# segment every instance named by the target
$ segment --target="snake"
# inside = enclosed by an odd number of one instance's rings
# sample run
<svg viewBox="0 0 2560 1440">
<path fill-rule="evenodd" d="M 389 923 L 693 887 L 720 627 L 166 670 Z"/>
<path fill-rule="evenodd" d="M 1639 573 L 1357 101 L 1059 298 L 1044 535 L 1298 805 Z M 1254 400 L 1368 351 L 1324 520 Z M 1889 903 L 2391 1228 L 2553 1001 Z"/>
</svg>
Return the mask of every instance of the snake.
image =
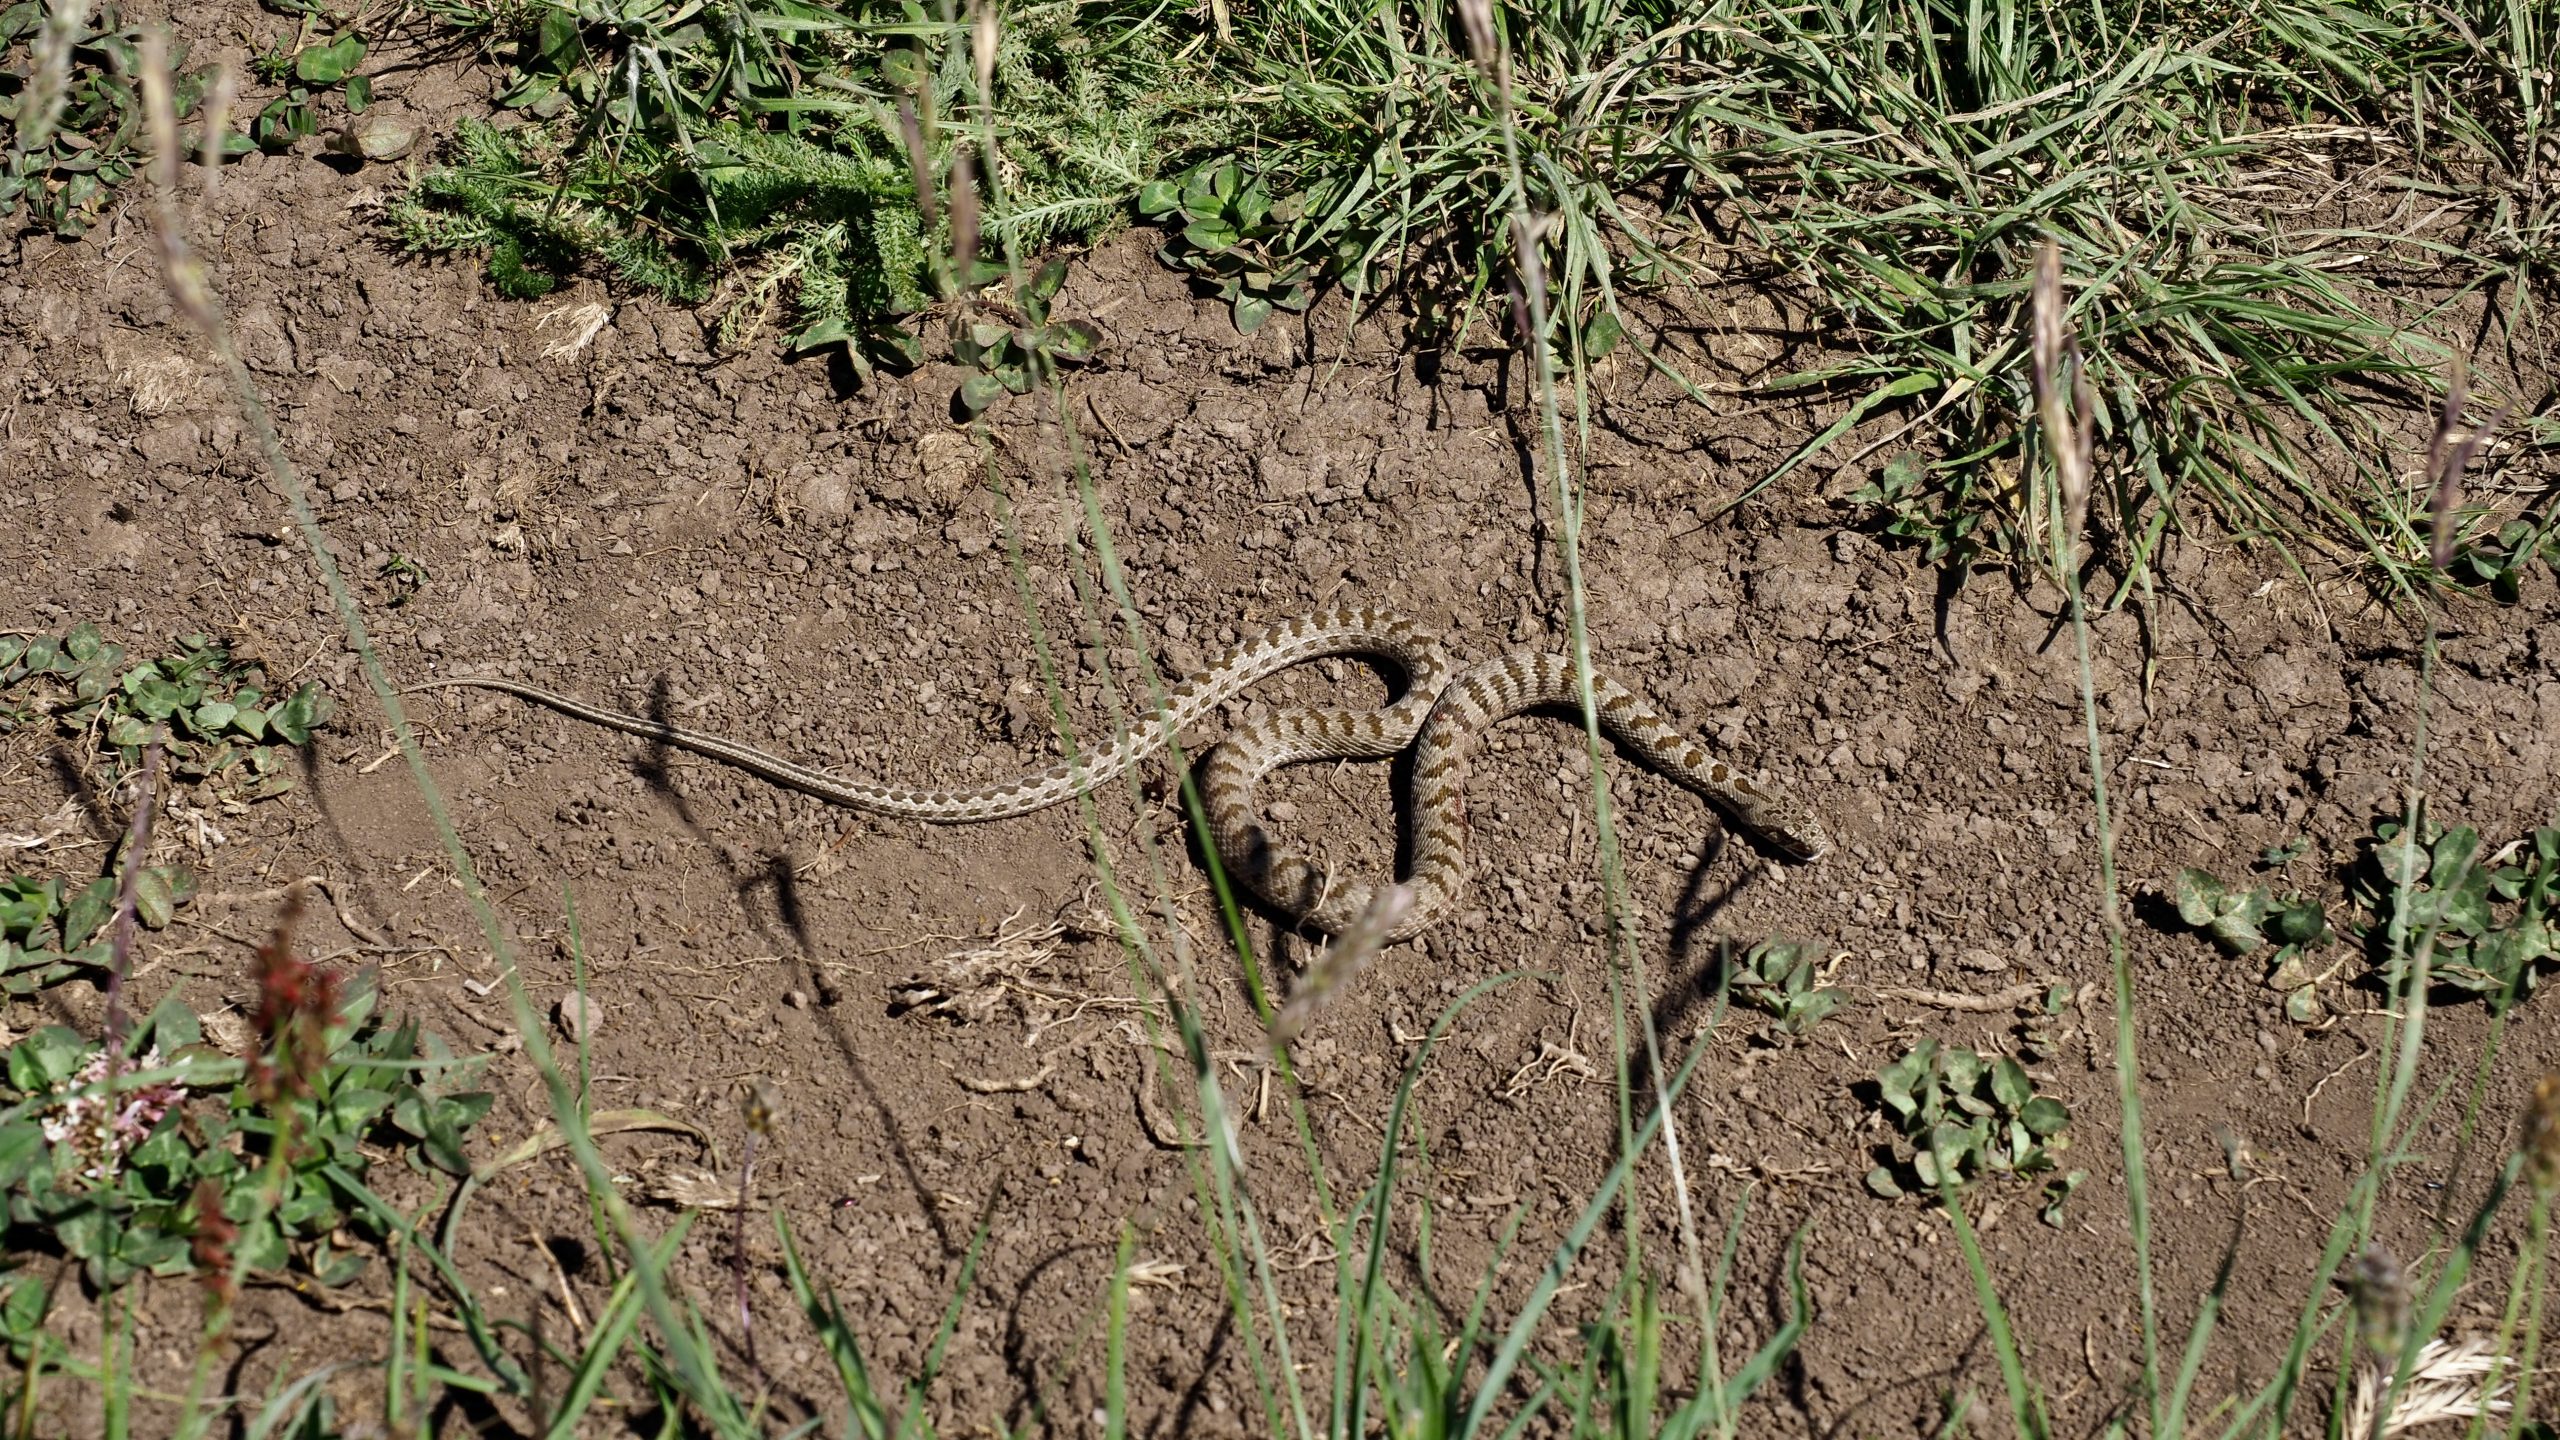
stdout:
<svg viewBox="0 0 2560 1440">
<path fill-rule="evenodd" d="M 1150 720 L 1121 729 L 1108 746 L 1017 778 L 967 786 L 921 787 L 840 776 L 731 739 L 591 705 L 564 694 L 499 676 L 456 675 L 420 682 L 404 694 L 462 686 L 502 692 L 602 727 L 650 739 L 725 763 L 820 800 L 880 816 L 947 825 L 1024 816 L 1093 791 L 1166 749 L 1182 732 L 1262 678 L 1315 659 L 1346 655 L 1385 660 L 1401 674 L 1402 689 L 1379 708 L 1285 707 L 1236 728 L 1211 752 L 1199 775 L 1209 837 L 1217 862 L 1267 903 L 1308 929 L 1339 937 L 1367 913 L 1378 889 L 1336 876 L 1276 836 L 1255 800 L 1260 781 L 1282 766 L 1326 759 L 1381 759 L 1413 750 L 1408 802 L 1414 827 L 1408 904 L 1381 941 L 1409 940 L 1451 913 L 1465 892 L 1468 830 L 1463 793 L 1472 747 L 1495 724 L 1534 709 L 1581 704 L 1575 662 L 1526 649 L 1462 669 L 1435 636 L 1392 609 L 1347 603 L 1287 619 L 1250 636 L 1173 684 Z M 1702 749 L 1632 690 L 1594 673 L 1590 693 L 1600 729 L 1649 766 L 1705 799 L 1736 825 L 1793 862 L 1818 861 L 1833 844 L 1817 814 L 1795 796 L 1762 784 Z"/>
</svg>

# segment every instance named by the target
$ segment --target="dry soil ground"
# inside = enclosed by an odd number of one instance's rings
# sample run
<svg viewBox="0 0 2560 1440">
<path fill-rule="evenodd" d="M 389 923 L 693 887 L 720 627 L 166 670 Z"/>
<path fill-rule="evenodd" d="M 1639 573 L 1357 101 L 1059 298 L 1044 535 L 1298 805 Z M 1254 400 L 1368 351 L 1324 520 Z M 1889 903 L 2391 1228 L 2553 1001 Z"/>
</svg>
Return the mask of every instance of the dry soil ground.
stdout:
<svg viewBox="0 0 2560 1440">
<path fill-rule="evenodd" d="M 2075 1434 L 2124 1392 L 2134 1358 L 2091 816 L 2070 637 L 2051 594 L 1988 572 L 1959 585 L 1863 530 L 1852 472 L 1802 475 L 1730 514 L 1724 504 L 1819 424 L 1817 412 L 1692 402 L 1630 364 L 1596 376 L 1586 563 L 1598 664 L 1821 807 L 1842 843 L 1822 864 L 1786 868 L 1731 842 L 1695 797 L 1625 764 L 1612 767 L 1655 1008 L 1676 1043 L 1700 1032 L 1720 947 L 1784 933 L 1822 944 L 1856 1003 L 1793 1045 L 1735 1015 L 1677 1111 L 1705 1224 L 1721 1229 L 1749 1193 L 1729 1348 L 1775 1323 L 1786 1239 L 1803 1226 L 1817 1323 L 1751 1423 L 1777 1433 L 1904 1434 L 1934 1426 L 1950 1387 L 1997 1387 L 1946 1220 L 1860 1184 L 1887 1136 L 1867 1082 L 1916 1036 L 2016 1050 L 2021 1016 L 1908 997 L 2065 985 L 2083 999 L 2038 1025 L 2038 1081 L 2073 1107 L 2069 1164 L 2094 1173 L 2057 1229 L 2038 1222 L 2031 1186 L 1986 1184 L 1976 1214 L 2037 1371 Z M 1162 1282 L 1137 1290 L 1131 1380 L 1149 1433 L 1247 1433 L 1260 1426 L 1185 1168 L 1143 1106 L 1132 988 L 1073 809 L 956 831 L 874 821 L 500 697 L 448 691 L 412 711 L 546 1004 L 571 984 L 563 896 L 574 896 L 600 1016 L 591 1056 L 599 1104 L 659 1108 L 735 1142 L 741 1081 L 764 1076 L 788 1103 L 757 1197 L 788 1212 L 887 1375 L 917 1361 L 981 1215 L 990 1243 L 933 1404 L 948 1434 L 1048 1417 L 1081 1431 L 1100 1394 L 1092 1330 L 1124 1219 Z M 879 777 L 997 778 L 1053 755 L 1023 604 L 947 366 L 864 388 L 764 343 L 716 356 L 687 312 L 585 286 L 539 306 L 498 300 L 470 264 L 397 254 L 372 209 L 397 176 L 294 154 L 244 160 L 193 211 L 197 241 L 397 678 L 492 670 Z M 406 947 L 384 966 L 394 1005 L 496 1058 L 488 1151 L 543 1122 L 488 959 L 301 545 L 159 280 L 134 206 L 82 244 L 31 236 L 0 252 L 9 627 L 50 632 L 87 618 L 140 642 L 218 626 L 287 678 L 324 678 L 346 705 L 294 796 L 222 821 L 226 842 L 190 855 L 211 894 L 159 942 L 145 990 L 176 984 L 203 1008 L 239 1003 L 262 908 L 223 899 L 325 874 L 359 921 Z M 1360 594 L 1436 624 L 1465 656 L 1562 643 L 1563 589 L 1520 371 L 1497 353 L 1403 354 L 1395 317 L 1320 312 L 1247 339 L 1129 235 L 1079 259 L 1062 305 L 1100 321 L 1111 343 L 1068 391 L 1111 535 L 1169 670 L 1253 627 Z M 1528 1213 L 1498 1296 L 1511 1303 L 1614 1156 L 1609 1007 L 1585 769 L 1567 724 L 1527 718 L 1503 727 L 1473 780 L 1474 889 L 1460 917 L 1378 961 L 1297 1049 L 1316 1144 L 1338 1179 L 1370 1171 L 1397 1075 L 1440 1007 L 1483 976 L 1530 969 L 1461 1018 L 1419 1087 L 1441 1299 L 1461 1305 L 1515 1203 Z M 2267 551 L 2173 538 L 2153 593 L 2097 622 L 2097 681 L 2129 891 L 2196 864 L 2236 876 L 2266 847 L 2309 836 L 2290 878 L 2320 888 L 2403 793 L 2417 690 L 2416 636 L 2345 567 L 2292 576 Z M 2365 1141 L 2377 993 L 2334 983 L 2334 1024 L 2290 1025 L 2260 974 L 2137 906 L 2133 935 L 2168 1315 L 2182 1326 L 2236 1222 L 2248 1225 L 2209 1395 L 2269 1363 Z M 2497 844 L 2553 817 L 2560 605 L 2545 577 L 2517 608 L 2454 607 L 2437 678 L 2429 791 Z M 1154 789 L 1099 797 L 1097 826 L 1120 857 L 1154 837 L 1197 956 L 1201 1007 L 1292 1291 L 1320 1325 L 1334 1284 L 1297 1140 L 1258 1066 L 1255 1019 L 1159 771 Z M 1082 722 L 1134 657 L 1087 635 L 1064 434 L 1026 401 L 1000 405 L 988 431 L 1022 523 L 1027 578 Z M 500 1312 L 565 1324 L 560 1289 L 601 1298 L 581 1191 L 565 1161 L 508 1170 L 483 1193 L 461 1259 Z M 1389 768 L 1293 771 L 1278 788 L 1289 824 L 1366 873 L 1393 861 Z M 262 1290 L 243 1327 L 242 1386 L 381 1346 L 383 1316 Z M 1738 291 L 1702 303 L 1683 348 L 1726 385 L 1802 365 L 1814 345 L 1785 303 Z M 752 1246 L 764 1359 L 791 1406 L 832 1385 L 761 1237 Z M 65 795 L 38 739 L 12 741 L 0 825 L 52 812 Z M 2494 1129 L 2560 1049 L 2529 1007 L 2486 1109 Z M 2385 1233 L 2414 1255 L 2451 1155 L 2431 1151 L 2390 1195 Z M 2428 1082 L 2464 1075 L 2485 1021 L 2476 1005 L 2437 1016 Z M 96 1019 L 96 992 L 75 983 L 6 1010 L 8 1028 Z M 383 90 L 431 116 L 471 102 L 468 75 L 431 68 Z M 697 1229 L 681 1272 L 705 1296 L 728 1292 L 726 1223 Z M 1274 681 L 1261 699 L 1385 692 L 1356 664 Z M 194 1301 L 174 1287 L 141 1353 L 176 1377 Z M 610 1139 L 630 1176 L 703 1160 L 681 1136 Z M 954 956 L 1007 929 L 1010 989 Z M 1251 938 L 1284 977 L 1308 952 L 1261 915 Z M 1605 1293 L 1619 1245 L 1605 1239 L 1568 1314 Z M 2225 1131 L 2255 1143 L 2257 1179 L 2227 1177 Z M 558 309 L 592 302 L 610 314 L 582 347 Z M 402 605 L 380 571 L 398 555 L 427 577 Z M 322 918 L 305 936 L 323 954 L 353 943 Z"/>
</svg>

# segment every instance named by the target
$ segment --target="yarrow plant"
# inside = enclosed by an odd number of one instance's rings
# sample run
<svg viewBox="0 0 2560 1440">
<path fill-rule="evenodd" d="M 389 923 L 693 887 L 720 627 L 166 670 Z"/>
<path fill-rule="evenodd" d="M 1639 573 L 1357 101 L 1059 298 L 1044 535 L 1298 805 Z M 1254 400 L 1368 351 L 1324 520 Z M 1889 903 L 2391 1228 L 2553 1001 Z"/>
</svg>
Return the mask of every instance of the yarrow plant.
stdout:
<svg viewBox="0 0 2560 1440">
<path fill-rule="evenodd" d="M 174 1082 L 153 1083 L 127 1090 L 107 1087 L 113 1056 L 102 1048 L 60 1088 L 61 1096 L 41 1122 L 43 1137 L 52 1144 L 69 1144 L 79 1159 L 76 1178 L 93 1186 L 111 1185 L 119 1172 L 124 1155 L 149 1137 L 161 1119 L 185 1098 L 185 1088 Z M 165 1062 L 156 1044 L 144 1053 L 134 1068 L 147 1072 L 160 1068 Z"/>
</svg>

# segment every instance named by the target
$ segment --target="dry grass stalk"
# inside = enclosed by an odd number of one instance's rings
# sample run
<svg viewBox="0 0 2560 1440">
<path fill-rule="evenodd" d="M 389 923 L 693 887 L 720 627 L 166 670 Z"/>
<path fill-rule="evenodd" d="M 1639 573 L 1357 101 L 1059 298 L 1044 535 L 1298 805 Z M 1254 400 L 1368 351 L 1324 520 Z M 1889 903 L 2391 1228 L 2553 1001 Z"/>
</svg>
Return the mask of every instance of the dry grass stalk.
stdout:
<svg viewBox="0 0 2560 1440">
<path fill-rule="evenodd" d="M 928 232 L 938 223 L 939 209 L 932 180 L 930 152 L 915 98 L 903 94 L 897 103 L 897 118 L 900 134 L 909 159 L 912 184 L 920 222 Z"/>
<path fill-rule="evenodd" d="M 1064 1017 L 1062 1012 L 1076 1008 L 1076 996 L 1032 983 L 1036 977 L 1055 973 L 1067 927 L 1063 921 L 1028 921 L 1020 906 L 997 923 L 993 934 L 941 957 L 934 974 L 914 976 L 893 989 L 900 1010 L 969 1023 L 987 1023 L 1011 1002 L 1027 1027 L 1026 1045 Z"/>
<path fill-rule="evenodd" d="M 2345 1435 L 2382 1440 L 2437 1423 L 2505 1412 L 2510 1407 L 2503 1397 L 2511 1387 L 2509 1358 L 2496 1353 L 2486 1341 L 2474 1340 L 2451 1346 L 2442 1340 L 2431 1340 L 2418 1352 L 2410 1375 L 2377 1430 L 2376 1419 L 2383 1393 L 2390 1385 L 2392 1371 L 2388 1363 L 2369 1366 L 2357 1374 Z"/>
<path fill-rule="evenodd" d="M 977 96 L 982 104 L 992 104 L 992 84 L 997 64 L 999 44 L 999 19 L 994 5 L 987 0 L 973 0 L 970 10 L 972 55 Z"/>
<path fill-rule="evenodd" d="M 557 359 L 573 357 L 588 347 L 614 315 L 613 307 L 602 302 L 591 301 L 576 305 L 562 304 L 537 314 L 535 318 L 535 330 L 539 332 L 556 327 L 564 332 L 561 336 L 544 344 L 541 351 L 544 357 Z"/>
<path fill-rule="evenodd" d="M 149 171 L 155 222 L 151 228 L 167 289 L 192 323 L 207 337 L 225 336 L 219 309 L 203 269 L 184 241 L 178 201 L 181 151 L 165 34 L 155 28 L 146 30 L 141 40 L 142 90 L 150 146 Z"/>
<path fill-rule="evenodd" d="M 645 1173 L 639 1185 L 645 1199 L 679 1208 L 713 1210 L 730 1210 L 740 1207 L 742 1187 L 724 1179 L 713 1172 L 696 1167 L 677 1165 Z"/>
<path fill-rule="evenodd" d="M 1458 9 L 1473 57 L 1478 65 L 1490 72 L 1496 69 L 1499 53 L 1490 0 L 1459 0 Z"/>
<path fill-rule="evenodd" d="M 122 991 L 130 968 L 137 918 L 140 874 L 147 865 L 161 761 L 162 731 L 156 728 L 143 756 L 144 763 L 137 780 L 135 806 L 120 863 L 121 870 L 111 933 L 111 958 L 107 978 L 105 1024 L 111 1058 L 110 1076 L 121 1062 L 127 1023 Z"/>
<path fill-rule="evenodd" d="M 746 1234 L 746 1218 L 755 1172 L 757 1140 L 771 1136 L 782 1109 L 782 1097 L 765 1079 L 752 1079 L 741 1101 L 745 1132 L 733 1230 L 732 1266 L 735 1301 L 740 1321 L 742 1344 L 750 1365 L 761 1377 L 764 1372 L 756 1349 Z"/>
</svg>

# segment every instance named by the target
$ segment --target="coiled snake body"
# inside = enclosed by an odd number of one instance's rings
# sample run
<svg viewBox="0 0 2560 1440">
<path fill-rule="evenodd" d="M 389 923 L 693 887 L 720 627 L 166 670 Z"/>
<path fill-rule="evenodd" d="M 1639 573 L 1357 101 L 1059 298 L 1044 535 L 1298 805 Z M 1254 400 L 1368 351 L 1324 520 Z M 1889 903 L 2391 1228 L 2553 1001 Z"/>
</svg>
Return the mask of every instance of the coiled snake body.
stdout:
<svg viewBox="0 0 2560 1440">
<path fill-rule="evenodd" d="M 1254 801 L 1259 780 L 1279 766 L 1322 758 L 1384 758 L 1414 746 L 1412 902 L 1387 940 L 1407 939 L 1446 915 L 1464 889 L 1466 829 L 1462 794 L 1468 751 L 1489 726 L 1535 707 L 1579 703 L 1571 660 L 1523 650 L 1460 672 L 1435 638 L 1392 611 L 1345 605 L 1281 623 L 1242 643 L 1170 689 L 1162 715 L 1125 730 L 1102 753 L 997 784 L 930 789 L 837 777 L 739 742 L 597 707 L 503 677 L 459 676 L 425 682 L 412 690 L 468 686 L 510 693 L 586 721 L 705 755 L 827 801 L 872 813 L 935 823 L 977 822 L 1026 815 L 1104 784 L 1163 749 L 1173 736 L 1253 683 L 1289 666 L 1336 654 L 1388 659 L 1407 681 L 1396 700 L 1378 710 L 1282 709 L 1227 736 L 1201 773 L 1212 840 L 1221 863 L 1273 906 L 1313 929 L 1339 935 L 1368 908 L 1371 887 L 1340 881 L 1274 837 Z M 1595 674 L 1594 696 L 1601 728 L 1653 767 L 1706 798 L 1743 828 L 1795 860 L 1817 860 L 1831 847 L 1820 821 L 1795 798 L 1767 789 L 1702 751 L 1632 692 Z"/>
</svg>

